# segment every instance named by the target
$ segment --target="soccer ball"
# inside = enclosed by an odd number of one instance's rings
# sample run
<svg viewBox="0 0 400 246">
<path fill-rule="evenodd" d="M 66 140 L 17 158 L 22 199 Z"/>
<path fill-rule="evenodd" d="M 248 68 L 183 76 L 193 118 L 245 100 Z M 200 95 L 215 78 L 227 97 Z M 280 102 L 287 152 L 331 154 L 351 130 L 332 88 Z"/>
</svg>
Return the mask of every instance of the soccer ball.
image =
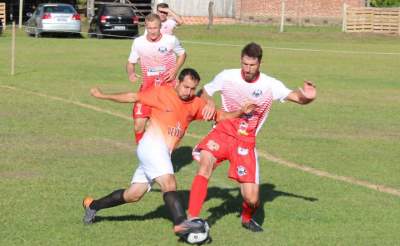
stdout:
<svg viewBox="0 0 400 246">
<path fill-rule="evenodd" d="M 201 219 L 195 219 L 191 222 L 200 223 L 203 225 L 201 230 L 194 232 L 189 233 L 185 238 L 185 241 L 190 244 L 196 244 L 200 245 L 202 244 L 210 241 L 209 232 L 209 226 L 207 222 Z"/>
</svg>

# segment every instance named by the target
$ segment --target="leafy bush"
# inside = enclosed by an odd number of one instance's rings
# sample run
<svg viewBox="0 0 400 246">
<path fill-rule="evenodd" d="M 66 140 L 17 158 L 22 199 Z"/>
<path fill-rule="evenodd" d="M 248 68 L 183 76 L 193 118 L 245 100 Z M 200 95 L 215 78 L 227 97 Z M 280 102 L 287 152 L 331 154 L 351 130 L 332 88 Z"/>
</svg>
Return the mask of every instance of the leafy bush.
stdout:
<svg viewBox="0 0 400 246">
<path fill-rule="evenodd" d="M 400 7 L 400 0 L 371 0 L 370 3 L 371 6 L 374 7 Z"/>
</svg>

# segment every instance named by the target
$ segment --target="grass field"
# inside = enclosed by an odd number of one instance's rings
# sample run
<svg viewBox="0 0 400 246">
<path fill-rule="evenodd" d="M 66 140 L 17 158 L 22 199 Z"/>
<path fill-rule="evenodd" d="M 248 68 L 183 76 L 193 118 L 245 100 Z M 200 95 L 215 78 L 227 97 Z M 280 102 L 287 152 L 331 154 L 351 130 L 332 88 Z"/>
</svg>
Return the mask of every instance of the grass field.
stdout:
<svg viewBox="0 0 400 246">
<path fill-rule="evenodd" d="M 204 26 L 178 28 L 177 33 L 188 53 L 187 66 L 196 68 L 202 77 L 202 83 L 206 83 L 222 69 L 239 67 L 240 48 L 249 41 L 256 41 L 264 46 L 263 71 L 283 81 L 291 88 L 299 87 L 304 79 L 314 80 L 317 85 L 319 99 L 307 106 L 275 103 L 269 118 L 258 138 L 258 149 L 261 153 L 261 191 L 262 205 L 255 218 L 266 231 L 255 235 L 241 228 L 238 217 L 241 201 L 237 185 L 226 178 L 227 164 L 216 170 L 209 186 L 209 198 L 202 209 L 202 217 L 209 219 L 214 245 L 398 245 L 400 241 L 400 68 L 400 37 L 342 34 L 335 28 L 288 28 L 286 33 L 276 33 L 276 27 L 242 26 L 216 26 L 208 32 Z M 99 212 L 99 222 L 91 226 L 83 226 L 81 201 L 84 196 L 91 195 L 97 198 L 129 184 L 132 173 L 137 164 L 130 116 L 131 106 L 96 100 L 89 96 L 90 87 L 97 85 L 107 91 L 136 90 L 137 86 L 128 82 L 124 68 L 131 45 L 131 40 L 107 39 L 30 38 L 20 31 L 17 36 L 16 75 L 10 76 L 11 38 L 9 28 L 0 38 L 0 245 L 180 245 L 172 234 L 171 224 L 164 209 L 160 191 L 157 186 L 140 203 L 127 205 Z M 210 123 L 194 123 L 174 156 L 180 192 L 187 203 L 188 191 L 197 167 L 190 157 L 190 150 L 210 128 Z"/>
</svg>

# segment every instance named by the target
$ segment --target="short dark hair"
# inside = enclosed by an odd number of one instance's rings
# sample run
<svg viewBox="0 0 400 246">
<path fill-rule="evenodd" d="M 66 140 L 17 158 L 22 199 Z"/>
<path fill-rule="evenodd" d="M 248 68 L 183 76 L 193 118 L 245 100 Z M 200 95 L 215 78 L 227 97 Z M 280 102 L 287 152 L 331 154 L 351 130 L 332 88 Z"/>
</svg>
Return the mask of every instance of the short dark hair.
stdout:
<svg viewBox="0 0 400 246">
<path fill-rule="evenodd" d="M 157 4 L 156 8 L 158 11 L 158 8 L 169 8 L 169 5 L 166 3 L 160 3 L 158 4 Z"/>
<path fill-rule="evenodd" d="M 262 50 L 261 46 L 253 42 L 252 42 L 248 44 L 242 49 L 241 56 L 242 57 L 246 55 L 246 56 L 254 58 L 257 58 L 259 62 L 261 62 L 262 56 L 263 51 Z"/>
<path fill-rule="evenodd" d="M 197 72 L 197 71 L 192 68 L 184 68 L 180 73 L 178 77 L 179 82 L 182 82 L 186 76 L 190 76 L 190 78 L 194 80 L 199 81 L 201 80 L 200 76 Z"/>
</svg>

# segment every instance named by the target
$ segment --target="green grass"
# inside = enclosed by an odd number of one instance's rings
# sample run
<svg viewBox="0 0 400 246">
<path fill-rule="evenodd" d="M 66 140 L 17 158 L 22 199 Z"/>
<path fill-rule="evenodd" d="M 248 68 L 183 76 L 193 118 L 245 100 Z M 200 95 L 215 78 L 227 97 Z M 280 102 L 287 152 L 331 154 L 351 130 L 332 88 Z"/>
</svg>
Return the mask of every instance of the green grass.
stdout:
<svg viewBox="0 0 400 246">
<path fill-rule="evenodd" d="M 10 76 L 11 35 L 8 29 L 0 38 L 0 238 L 0 245 L 177 245 L 157 186 L 138 203 L 100 211 L 100 222 L 92 226 L 84 226 L 81 222 L 82 215 L 81 200 L 85 195 L 102 196 L 114 190 L 128 185 L 137 162 L 134 152 L 132 123 L 128 120 L 29 92 L 34 92 L 88 104 L 128 116 L 131 110 L 130 106 L 95 100 L 88 95 L 90 87 L 98 85 L 108 91 L 135 90 L 139 87 L 128 82 L 124 68 L 131 46 L 131 40 L 107 39 L 30 38 L 20 31 L 17 35 L 16 75 Z M 291 88 L 299 87 L 304 79 L 314 80 L 318 89 L 318 100 L 307 106 L 275 103 L 269 118 L 258 138 L 258 149 L 285 160 L 301 164 L 334 174 L 400 189 L 400 109 L 398 105 L 400 101 L 400 37 L 369 35 L 353 35 L 340 33 L 337 28 L 307 28 L 289 27 L 285 33 L 278 33 L 276 27 L 258 25 L 216 26 L 210 31 L 203 26 L 183 26 L 177 30 L 177 35 L 188 52 L 186 65 L 198 69 L 204 84 L 223 69 L 239 67 L 240 47 L 251 40 L 264 45 L 263 71 L 283 81 Z M 400 239 L 400 197 L 286 167 L 260 157 L 262 206 L 255 218 L 264 225 L 265 233 L 253 234 L 242 229 L 238 219 L 241 200 L 237 185 L 226 178 L 227 164 L 217 169 L 210 183 L 209 198 L 202 211 L 202 217 L 208 218 L 212 225 L 213 245 L 225 245 L 234 243 L 238 245 L 396 245 Z M 188 150 L 199 140 L 186 135 L 176 162 L 179 187 L 186 204 L 190 185 L 198 165 L 190 160 Z M 198 135 L 206 135 L 211 124 L 199 122 L 192 125 L 189 132 Z M 204 43 L 229 44 L 228 46 L 217 46 Z M 14 86 L 17 90 L 8 89 L 3 86 Z"/>
</svg>

